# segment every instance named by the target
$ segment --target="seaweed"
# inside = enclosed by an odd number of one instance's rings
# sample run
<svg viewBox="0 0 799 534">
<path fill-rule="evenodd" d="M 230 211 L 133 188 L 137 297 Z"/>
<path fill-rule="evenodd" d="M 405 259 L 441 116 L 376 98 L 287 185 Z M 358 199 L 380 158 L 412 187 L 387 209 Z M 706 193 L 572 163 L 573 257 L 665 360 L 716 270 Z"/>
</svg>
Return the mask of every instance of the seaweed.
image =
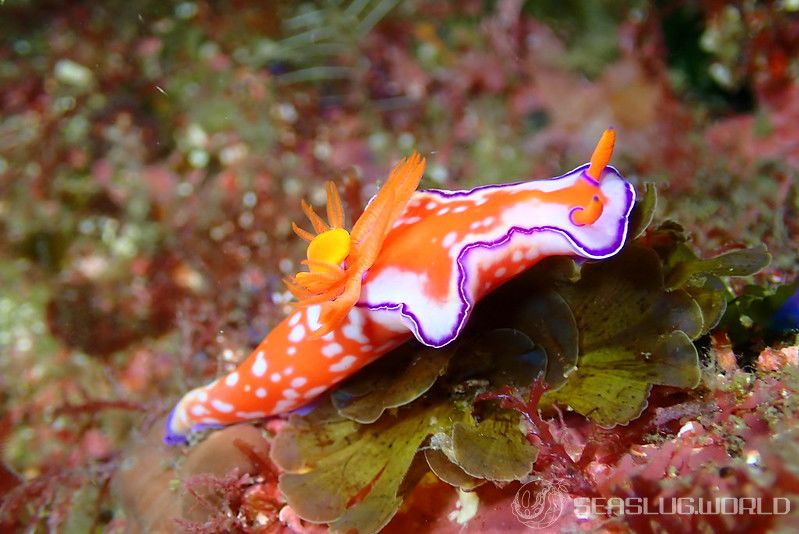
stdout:
<svg viewBox="0 0 799 534">
<path fill-rule="evenodd" d="M 691 251 L 683 230 L 672 222 L 647 230 L 656 203 L 654 189 L 649 187 L 632 214 L 634 239 L 611 259 L 578 263 L 564 258 L 550 258 L 508 283 L 478 305 L 468 326 L 456 342 L 436 351 L 412 340 L 349 379 L 305 415 L 293 415 L 276 436 L 271 458 L 284 472 L 279 485 L 292 509 L 304 520 L 329 524 L 333 532 L 375 532 L 389 522 L 425 471 L 430 471 L 446 483 L 471 492 L 488 483 L 502 484 L 543 474 L 568 480 L 570 491 L 587 496 L 597 493 L 592 479 L 584 473 L 584 460 L 574 461 L 539 412 L 563 405 L 603 428 L 632 422 L 645 411 L 652 386 L 667 386 L 677 391 L 694 389 L 700 383 L 701 367 L 695 342 L 717 324 L 727 301 L 718 301 L 719 290 L 727 291 L 721 276 L 753 274 L 768 263 L 769 255 L 759 248 L 740 250 L 702 261 Z M 598 441 L 583 452 L 588 460 Z"/>
<path fill-rule="evenodd" d="M 409 342 L 388 357 L 383 358 L 369 367 L 355 379 L 348 381 L 331 394 L 331 400 L 338 413 L 356 422 L 365 424 L 375 422 L 386 410 L 410 403 L 428 391 L 445 369 L 452 355 L 452 351 L 431 349 L 416 342 Z"/>
<path fill-rule="evenodd" d="M 383 417 L 371 425 L 360 425 L 331 411 L 319 408 L 307 417 L 292 416 L 287 425 L 277 436 L 272 451 L 272 460 L 287 473 L 281 476 L 279 486 L 291 507 L 306 521 L 329 523 L 332 531 L 346 532 L 352 530 L 376 532 L 388 522 L 400 506 L 403 498 L 418 480 L 413 480 L 403 486 L 418 450 L 428 436 L 448 423 L 453 413 L 450 405 L 444 403 L 430 404 L 425 402 Z"/>
<path fill-rule="evenodd" d="M 546 395 L 545 400 L 566 405 L 606 427 L 626 423 L 638 416 L 646 406 L 646 400 L 653 384 L 692 389 L 699 383 L 699 369 L 698 354 L 692 342 L 702 334 L 702 312 L 697 303 L 684 291 L 665 291 L 659 262 L 655 252 L 632 244 L 611 260 L 583 266 L 579 283 L 560 289 L 575 314 L 580 334 L 581 351 L 576 370 L 562 387 Z"/>
</svg>

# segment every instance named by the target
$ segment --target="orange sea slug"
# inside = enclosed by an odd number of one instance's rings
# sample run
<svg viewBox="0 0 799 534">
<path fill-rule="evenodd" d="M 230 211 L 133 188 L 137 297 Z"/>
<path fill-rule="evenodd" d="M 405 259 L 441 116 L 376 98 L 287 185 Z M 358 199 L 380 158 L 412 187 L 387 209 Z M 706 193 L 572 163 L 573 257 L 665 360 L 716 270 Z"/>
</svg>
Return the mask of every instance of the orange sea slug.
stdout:
<svg viewBox="0 0 799 534">
<path fill-rule="evenodd" d="M 464 327 L 475 304 L 488 293 L 547 256 L 558 255 L 597 259 L 615 255 L 625 243 L 629 216 L 636 195 L 632 186 L 609 164 L 616 135 L 611 128 L 603 134 L 589 163 L 553 179 L 483 186 L 468 191 L 416 190 L 424 170 L 425 160 L 416 153 L 400 162 L 350 231 L 346 230 L 340 201 L 334 185 L 327 183 L 327 221 L 322 220 L 304 201 L 302 206 L 314 229 L 314 234 L 295 226 L 296 234 L 309 241 L 306 264 L 309 269 L 285 280 L 298 302 L 296 310 L 283 320 L 233 372 L 186 394 L 168 417 L 165 440 L 170 443 L 184 442 L 189 431 L 279 414 L 299 408 L 356 371 L 414 336 L 423 344 L 440 348 L 455 339 Z"/>
</svg>

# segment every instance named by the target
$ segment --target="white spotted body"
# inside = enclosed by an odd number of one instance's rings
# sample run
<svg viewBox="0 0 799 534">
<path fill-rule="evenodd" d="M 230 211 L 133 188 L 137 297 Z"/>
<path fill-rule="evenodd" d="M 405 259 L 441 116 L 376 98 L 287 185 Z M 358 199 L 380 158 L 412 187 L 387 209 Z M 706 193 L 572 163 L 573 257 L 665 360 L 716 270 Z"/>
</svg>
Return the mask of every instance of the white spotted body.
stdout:
<svg viewBox="0 0 799 534">
<path fill-rule="evenodd" d="M 601 166 L 595 180 L 590 173 L 593 167 L 583 166 L 563 176 L 547 180 L 481 187 L 468 191 L 416 191 L 387 234 L 377 258 L 363 277 L 360 298 L 339 324 L 322 336 L 313 334 L 320 328 L 321 305 L 301 306 L 281 322 L 233 373 L 186 394 L 174 409 L 167 424 L 167 442 L 181 442 L 192 428 L 221 425 L 288 412 L 303 406 L 334 385 L 413 336 L 428 346 L 441 347 L 457 338 L 477 302 L 488 293 L 547 256 L 560 255 L 599 259 L 611 256 L 620 250 L 626 238 L 629 214 L 635 198 L 634 189 L 611 167 Z"/>
</svg>

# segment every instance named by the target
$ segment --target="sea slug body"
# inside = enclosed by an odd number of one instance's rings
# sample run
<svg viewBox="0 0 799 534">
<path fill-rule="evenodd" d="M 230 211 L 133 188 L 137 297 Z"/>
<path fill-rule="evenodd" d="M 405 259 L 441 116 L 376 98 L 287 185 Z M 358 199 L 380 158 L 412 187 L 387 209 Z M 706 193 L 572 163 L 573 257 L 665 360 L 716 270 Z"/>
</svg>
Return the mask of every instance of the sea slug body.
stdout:
<svg viewBox="0 0 799 534">
<path fill-rule="evenodd" d="M 165 442 L 182 444 L 190 431 L 284 413 L 301 407 L 337 383 L 414 336 L 425 345 L 441 348 L 455 339 L 464 327 L 475 304 L 484 296 L 545 257 L 558 255 L 602 260 L 617 253 L 624 244 L 636 192 L 615 168 L 608 166 L 615 139 L 613 130 L 605 131 L 590 162 L 556 178 L 480 187 L 466 191 L 416 190 L 425 162 L 416 154 L 398 164 L 350 232 L 343 228 L 343 215 L 334 185 L 328 184 L 327 224 L 304 202 L 303 206 L 317 234 L 294 227 L 299 235 L 309 241 L 307 265 L 310 269 L 287 280 L 287 284 L 299 301 L 296 309 L 270 332 L 246 360 L 232 373 L 186 394 L 171 413 L 167 423 Z"/>
</svg>

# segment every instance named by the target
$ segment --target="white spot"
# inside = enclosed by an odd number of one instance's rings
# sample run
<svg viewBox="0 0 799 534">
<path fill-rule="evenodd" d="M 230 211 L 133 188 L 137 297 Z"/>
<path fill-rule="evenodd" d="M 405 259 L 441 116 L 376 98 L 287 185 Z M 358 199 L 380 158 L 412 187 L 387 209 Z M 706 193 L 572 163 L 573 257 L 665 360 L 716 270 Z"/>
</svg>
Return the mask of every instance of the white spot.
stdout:
<svg viewBox="0 0 799 534">
<path fill-rule="evenodd" d="M 507 272 L 507 269 L 503 267 L 500 268 L 499 268 L 495 271 L 495 275 L 496 277 L 500 277 L 504 276 Z"/>
<path fill-rule="evenodd" d="M 267 393 L 267 392 L 265 388 L 258 388 L 255 393 L 257 397 L 262 398 L 266 397 Z"/>
<path fill-rule="evenodd" d="M 471 230 L 475 230 L 481 226 L 481 221 L 474 221 L 476 222 L 472 222 L 469 227 Z"/>
<path fill-rule="evenodd" d="M 209 413 L 207 409 L 201 405 L 194 405 L 190 410 L 193 415 L 197 416 L 201 416 L 205 415 Z"/>
<path fill-rule="evenodd" d="M 463 206 L 459 206 L 453 209 L 453 213 L 462 213 L 464 212 L 469 208 L 466 206 L 461 205 Z"/>
<path fill-rule="evenodd" d="M 233 405 L 224 402 L 214 398 L 211 402 L 212 407 L 218 411 L 224 413 L 229 413 L 233 411 L 234 407 Z"/>
<path fill-rule="evenodd" d="M 207 424 L 217 425 L 222 423 L 217 419 L 208 417 L 202 419 L 202 423 Z"/>
<path fill-rule="evenodd" d="M 270 378 L 272 382 L 276 382 L 275 383 L 279 382 L 282 378 L 281 374 L 277 373 L 273 373 Z"/>
<path fill-rule="evenodd" d="M 305 392 L 303 396 L 304 398 L 309 399 L 313 398 L 324 392 L 327 389 L 326 386 L 319 386 L 312 388 Z"/>
<path fill-rule="evenodd" d="M 442 243 L 443 248 L 448 248 L 452 246 L 455 242 L 457 238 L 457 236 L 456 232 L 450 232 L 443 238 Z"/>
<path fill-rule="evenodd" d="M 289 341 L 296 343 L 300 341 L 304 338 L 305 334 L 305 327 L 302 325 L 295 325 L 292 329 L 288 337 Z"/>
<path fill-rule="evenodd" d="M 283 375 L 286 376 L 290 376 L 294 371 L 293 367 L 288 367 L 283 371 Z"/>
<path fill-rule="evenodd" d="M 254 376 L 258 377 L 262 377 L 266 373 L 268 366 L 266 360 L 265 360 L 263 351 L 259 351 L 256 356 L 256 360 L 252 367 L 251 371 Z"/>
<path fill-rule="evenodd" d="M 300 396 L 298 392 L 296 390 L 292 389 L 287 389 L 283 391 L 283 397 L 287 399 L 295 399 L 299 397 Z"/>
<path fill-rule="evenodd" d="M 364 353 L 372 352 L 373 346 L 368 344 L 360 347 L 360 351 Z"/>
<path fill-rule="evenodd" d="M 325 341 L 329 341 L 333 340 L 335 336 L 335 332 L 333 332 L 331 331 L 324 335 L 319 338 Z"/>
<path fill-rule="evenodd" d="M 230 387 L 231 387 L 235 386 L 239 379 L 239 374 L 236 372 L 234 372 L 227 376 L 225 380 L 225 384 Z"/>
<path fill-rule="evenodd" d="M 198 399 L 203 402 L 207 402 L 208 398 L 208 395 L 206 391 L 201 391 L 198 395 Z"/>
<path fill-rule="evenodd" d="M 349 314 L 349 319 L 351 322 L 342 328 L 342 334 L 347 338 L 356 341 L 361 344 L 365 344 L 369 342 L 369 340 L 363 333 L 362 329 L 364 322 L 363 316 L 361 314 L 356 308 Z"/>
<path fill-rule="evenodd" d="M 330 358 L 339 354 L 344 351 L 342 347 L 339 343 L 331 343 L 324 346 L 321 350 L 322 354 L 326 357 Z"/>
<path fill-rule="evenodd" d="M 301 387 L 307 383 L 307 379 L 303 377 L 296 377 L 291 381 L 291 385 L 293 388 L 297 388 Z"/>
<path fill-rule="evenodd" d="M 347 355 L 341 359 L 338 363 L 334 364 L 329 367 L 329 370 L 333 372 L 339 372 L 344 371 L 348 369 L 358 360 L 355 356 Z"/>
<path fill-rule="evenodd" d="M 447 214 L 450 210 L 449 208 L 445 207 L 444 207 L 437 212 L 437 215 L 443 215 Z"/>
<path fill-rule="evenodd" d="M 483 219 L 482 224 L 487 227 L 488 227 L 494 224 L 495 220 L 495 218 L 493 217 L 485 217 L 487 218 Z"/>
<path fill-rule="evenodd" d="M 297 350 L 296 347 L 292 346 L 287 349 L 287 351 L 288 355 L 292 355 L 296 354 Z"/>
<path fill-rule="evenodd" d="M 428 210 L 432 210 L 436 208 L 437 206 L 438 205 L 434 202 L 430 202 L 425 206 Z"/>
<path fill-rule="evenodd" d="M 534 250 L 529 250 L 525 255 L 525 259 L 528 260 L 534 260 L 537 255 L 536 251 Z"/>
<path fill-rule="evenodd" d="M 475 206 L 480 206 L 486 203 L 489 200 L 485 197 L 480 197 L 482 198 L 478 198 L 475 202 Z"/>
<path fill-rule="evenodd" d="M 244 388 L 245 392 L 249 392 L 251 391 L 251 387 L 248 383 Z"/>
<path fill-rule="evenodd" d="M 235 415 L 242 418 L 247 419 L 253 419 L 265 417 L 267 413 L 260 411 L 251 411 L 253 412 L 238 411 Z"/>
<path fill-rule="evenodd" d="M 289 323 L 288 321 L 289 326 L 295 326 L 299 321 L 301 317 L 301 313 L 297 312 L 290 318 Z"/>
<path fill-rule="evenodd" d="M 417 216 L 411 216 L 413 217 L 408 217 L 405 221 L 406 224 L 415 224 L 421 221 L 421 217 Z"/>
<path fill-rule="evenodd" d="M 522 251 L 517 249 L 513 252 L 512 257 L 512 261 L 517 262 L 521 261 L 523 257 L 523 253 Z"/>
<path fill-rule="evenodd" d="M 321 306 L 317 305 L 309 306 L 306 311 L 307 317 L 307 322 L 308 326 L 311 331 L 316 331 L 322 326 L 319 320 L 321 310 Z"/>
</svg>

